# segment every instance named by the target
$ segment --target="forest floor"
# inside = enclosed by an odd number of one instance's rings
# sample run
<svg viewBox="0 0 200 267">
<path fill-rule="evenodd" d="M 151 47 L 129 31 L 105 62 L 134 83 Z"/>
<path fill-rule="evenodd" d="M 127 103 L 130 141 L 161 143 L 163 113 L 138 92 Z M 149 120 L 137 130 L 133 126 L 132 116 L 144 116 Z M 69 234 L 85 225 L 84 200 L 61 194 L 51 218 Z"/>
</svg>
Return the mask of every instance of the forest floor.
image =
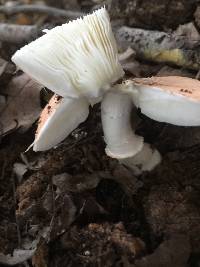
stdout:
<svg viewBox="0 0 200 267">
<path fill-rule="evenodd" d="M 25 9 L 12 13 L 5 9 L 25 5 L 35 5 L 40 7 L 40 2 L 25 0 L 21 1 L 0 1 L 0 41 L 1 45 L 0 56 L 0 121 L 1 125 L 0 156 L 0 266 L 14 265 L 19 266 L 52 267 L 81 266 L 90 267 L 113 266 L 136 267 L 200 267 L 200 127 L 181 127 L 153 121 L 137 111 L 136 133 L 144 137 L 145 141 L 156 147 L 162 155 L 162 161 L 152 172 L 145 172 L 138 176 L 117 161 L 106 156 L 100 114 L 99 104 L 91 108 L 89 117 L 67 138 L 55 148 L 44 152 L 25 151 L 33 141 L 39 114 L 47 102 L 51 92 L 37 87 L 37 91 L 29 78 L 16 69 L 10 59 L 13 53 L 27 42 L 42 34 L 41 29 L 50 28 L 65 22 L 65 17 L 59 11 L 70 10 L 75 18 L 76 12 L 88 12 L 106 3 L 102 1 L 55 1 L 47 1 L 43 4 L 57 8 L 58 15 L 54 16 L 48 11 L 43 13 L 36 10 L 27 13 Z M 155 1 L 133 1 L 108 1 L 114 31 L 123 25 L 144 30 L 163 31 L 170 34 L 178 28 L 185 39 L 194 38 L 199 42 L 200 8 L 197 1 Z M 127 77 L 148 77 L 153 75 L 164 76 L 175 75 L 199 78 L 199 67 L 193 67 L 157 60 L 153 57 L 149 60 L 133 46 L 131 56 L 126 50 L 131 44 L 122 45 L 118 39 L 120 53 L 125 52 L 123 62 Z M 189 49 L 198 55 L 198 43 Z M 24 25 L 33 25 L 33 28 L 21 32 Z M 12 25 L 9 36 L 4 25 Z M 25 116 L 20 106 L 26 107 Z M 182 24 L 187 25 L 180 30 Z M 14 25 L 20 28 L 13 29 Z"/>
</svg>

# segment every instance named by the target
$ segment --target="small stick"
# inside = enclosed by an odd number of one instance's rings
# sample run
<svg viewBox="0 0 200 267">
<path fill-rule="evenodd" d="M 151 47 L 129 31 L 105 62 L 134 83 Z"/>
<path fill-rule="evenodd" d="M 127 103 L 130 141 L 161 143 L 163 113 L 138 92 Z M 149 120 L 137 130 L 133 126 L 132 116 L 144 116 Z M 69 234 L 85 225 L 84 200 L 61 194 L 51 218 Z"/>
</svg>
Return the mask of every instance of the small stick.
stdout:
<svg viewBox="0 0 200 267">
<path fill-rule="evenodd" d="M 15 217 L 17 230 L 18 242 L 18 246 L 20 249 L 21 245 L 21 235 L 20 230 L 19 221 L 17 217 L 16 212 L 15 213 Z M 17 204 L 16 191 L 16 187 L 15 183 L 14 172 L 12 172 L 11 177 L 12 175 L 13 190 L 13 195 L 15 207 L 16 209 Z"/>
<path fill-rule="evenodd" d="M 200 76 L 200 69 L 199 69 L 195 77 L 195 79 L 199 80 Z"/>
<path fill-rule="evenodd" d="M 195 70 L 199 70 L 200 66 L 200 50 L 198 45 L 199 41 L 194 39 L 189 39 L 188 37 L 176 34 L 176 32 L 170 34 L 166 32 L 149 30 L 134 28 L 124 26 L 117 29 L 115 33 L 116 38 L 120 47 L 126 48 L 131 47 L 135 52 L 137 57 L 141 59 L 149 60 L 155 62 L 167 63 L 179 66 L 185 68 L 187 68 Z"/>
<path fill-rule="evenodd" d="M 19 13 L 41 13 L 46 14 L 52 17 L 61 17 L 73 19 L 76 18 L 83 16 L 84 14 L 83 12 L 75 11 L 64 10 L 52 7 L 41 5 L 37 5 L 29 4 L 31 5 L 26 5 L 8 6 L 0 6 L 0 13 L 3 13 L 7 15 L 11 15 Z"/>
<path fill-rule="evenodd" d="M 38 33 L 38 29 L 37 26 L 31 25 L 33 26 L 27 25 L 18 25 L 12 24 L 0 23 L 0 41 L 11 43 L 19 44 L 25 42 L 27 42 L 37 37 Z"/>
</svg>

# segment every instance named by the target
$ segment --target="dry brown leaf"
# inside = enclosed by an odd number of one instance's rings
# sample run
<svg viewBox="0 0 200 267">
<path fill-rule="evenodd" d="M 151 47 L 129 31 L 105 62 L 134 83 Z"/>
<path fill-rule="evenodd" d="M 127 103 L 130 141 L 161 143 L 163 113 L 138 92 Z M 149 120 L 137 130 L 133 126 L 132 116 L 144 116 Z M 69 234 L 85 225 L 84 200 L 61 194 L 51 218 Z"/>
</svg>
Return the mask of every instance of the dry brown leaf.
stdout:
<svg viewBox="0 0 200 267">
<path fill-rule="evenodd" d="M 8 62 L 1 58 L 0 59 L 0 77 L 2 75 L 5 70 L 7 65 L 8 65 Z"/>
<path fill-rule="evenodd" d="M 186 36 L 188 38 L 188 42 L 190 42 L 192 46 L 195 42 L 196 43 L 198 44 L 200 40 L 200 36 L 194 24 L 195 23 L 190 22 L 182 25 L 179 25 L 175 32 L 175 34 L 176 34 L 180 36 Z"/>
<path fill-rule="evenodd" d="M 81 192 L 86 190 L 90 190 L 96 188 L 100 180 L 99 173 L 92 174 L 90 175 L 85 175 L 87 174 L 73 176 L 68 174 L 69 173 L 64 173 L 60 174 L 53 176 L 53 184 L 57 186 L 57 192 L 63 192 L 67 191 L 74 192 Z"/>
<path fill-rule="evenodd" d="M 161 76 L 165 77 L 166 76 L 180 76 L 184 77 L 195 78 L 195 75 L 191 72 L 190 72 L 187 70 L 178 68 L 174 68 L 167 66 L 165 66 L 161 68 L 156 75 L 157 76 L 161 77 Z"/>
<path fill-rule="evenodd" d="M 0 112 L 4 109 L 6 104 L 6 100 L 5 96 L 0 95 Z"/>
<path fill-rule="evenodd" d="M 167 267 L 172 266 L 181 267 L 185 267 L 187 266 L 187 262 L 189 258 L 190 252 L 190 245 L 187 236 L 181 235 L 174 235 L 171 239 L 167 240 L 166 240 L 156 249 L 154 253 L 136 261 L 135 266 L 136 267 Z"/>
<path fill-rule="evenodd" d="M 18 249 L 14 249 L 12 256 L 11 254 L 5 255 L 2 253 L 0 253 L 0 263 L 13 266 L 14 265 L 21 263 L 31 258 L 33 255 L 35 251 L 35 249 L 30 250 Z"/>
<path fill-rule="evenodd" d="M 7 98 L 7 102 L 4 109 L 1 112 L 0 116 L 0 120 L 1 134 L 5 135 L 11 131 L 20 127 L 23 127 L 23 129 L 29 128 L 32 124 L 38 117 L 41 111 L 40 100 L 40 91 L 43 87 L 30 78 L 30 77 L 25 74 L 21 75 L 13 78 L 6 89 L 4 93 L 8 96 Z"/>
<path fill-rule="evenodd" d="M 39 243 L 41 244 L 39 244 L 35 253 L 32 258 L 32 263 L 34 267 L 47 267 L 48 265 L 48 248 L 46 244 L 47 243 L 41 242 Z"/>
<path fill-rule="evenodd" d="M 15 162 L 13 165 L 13 171 L 16 175 L 18 179 L 19 184 L 22 180 L 24 175 L 27 171 L 28 169 L 26 165 L 18 162 Z"/>
</svg>

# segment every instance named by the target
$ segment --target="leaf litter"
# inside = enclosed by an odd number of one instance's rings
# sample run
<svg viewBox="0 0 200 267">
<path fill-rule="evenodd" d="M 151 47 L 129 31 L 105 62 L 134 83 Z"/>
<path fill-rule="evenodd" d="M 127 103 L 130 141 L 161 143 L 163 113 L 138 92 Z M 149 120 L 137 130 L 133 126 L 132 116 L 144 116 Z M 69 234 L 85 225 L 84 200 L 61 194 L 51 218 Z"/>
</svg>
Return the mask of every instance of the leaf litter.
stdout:
<svg viewBox="0 0 200 267">
<path fill-rule="evenodd" d="M 85 123 L 56 148 L 44 153 L 34 153 L 30 150 L 27 154 L 28 161 L 24 163 L 20 156 L 34 139 L 34 126 L 29 128 L 37 119 L 41 110 L 40 95 L 41 87 L 24 74 L 16 75 L 13 64 L 7 61 L 13 48 L 9 46 L 7 60 L 0 60 L 0 106 L 1 134 L 5 137 L 1 140 L 0 159 L 0 264 L 12 265 L 24 262 L 35 267 L 76 266 L 118 266 L 133 267 L 162 266 L 193 267 L 199 264 L 200 241 L 199 236 L 200 205 L 198 196 L 200 188 L 199 180 L 200 174 L 199 169 L 200 133 L 199 128 L 182 128 L 165 124 L 159 124 L 139 114 L 139 123 L 135 126 L 138 133 L 144 136 L 146 141 L 156 145 L 162 153 L 164 158 L 162 164 L 151 173 L 145 173 L 139 177 L 134 177 L 132 173 L 116 161 L 105 156 L 101 125 L 98 105 L 93 108 L 93 112 Z M 123 1 L 112 1 L 114 18 L 119 4 L 121 9 L 120 14 L 121 21 L 112 21 L 120 26 L 125 25 L 124 19 L 131 26 L 160 29 L 164 30 L 174 23 L 173 30 L 180 24 L 188 23 L 188 17 L 184 19 L 183 12 L 192 14 L 194 0 L 183 6 L 183 0 L 179 0 L 180 5 L 176 4 L 181 16 L 171 16 L 176 10 L 171 4 L 163 14 L 163 6 L 156 0 L 152 1 L 162 12 L 156 14 L 154 9 L 149 8 L 150 2 L 130 0 L 126 3 L 127 11 L 123 12 Z M 141 60 L 135 52 L 130 49 L 121 54 L 122 62 L 128 76 L 175 75 L 195 77 L 195 72 L 161 63 L 156 64 Z M 15 16 L 2 16 L 3 21 L 35 24 L 39 30 L 40 24 L 47 23 L 50 27 L 64 22 L 64 18 L 50 19 L 49 16 L 16 14 Z M 193 23 L 189 23 L 177 30 L 178 35 L 198 40 L 199 36 Z M 102 1 L 78 1 L 75 6 L 79 6 L 79 10 L 93 8 Z M 54 1 L 48 0 L 48 4 L 56 4 L 58 8 L 71 5 L 65 1 Z M 198 27 L 198 6 L 195 13 L 195 19 Z M 131 16 L 135 2 L 137 7 L 134 16 Z M 2 54 L 5 54 L 5 46 L 2 46 Z M 167 19 L 162 23 L 163 18 L 162 13 Z M 150 17 L 153 24 L 149 24 Z M 21 240 L 19 247 L 19 233 Z"/>
</svg>

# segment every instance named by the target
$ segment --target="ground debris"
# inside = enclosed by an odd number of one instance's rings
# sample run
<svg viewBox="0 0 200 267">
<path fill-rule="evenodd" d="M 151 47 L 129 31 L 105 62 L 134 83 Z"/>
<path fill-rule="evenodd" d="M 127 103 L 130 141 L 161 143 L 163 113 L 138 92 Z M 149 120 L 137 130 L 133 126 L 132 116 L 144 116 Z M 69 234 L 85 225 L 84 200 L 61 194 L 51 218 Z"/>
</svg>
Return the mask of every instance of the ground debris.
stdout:
<svg viewBox="0 0 200 267">
<path fill-rule="evenodd" d="M 10 5 L 4 6 L 0 6 L 0 12 L 9 15 L 13 15 L 13 14 L 25 12 L 26 13 L 39 13 L 48 14 L 49 16 L 58 17 L 63 17 L 73 19 L 80 17 L 84 15 L 84 13 L 79 11 L 69 11 L 51 7 L 43 5 L 29 4 L 27 5 L 14 5 L 8 6 Z"/>
<path fill-rule="evenodd" d="M 36 250 L 28 250 L 16 249 L 13 251 L 13 255 L 5 255 L 1 253 L 0 254 L 0 262 L 1 264 L 10 265 L 14 265 L 22 263 L 27 260 L 31 258 L 33 255 L 35 251 Z"/>
<path fill-rule="evenodd" d="M 32 258 L 32 263 L 34 267 L 47 267 L 48 265 L 48 247 L 46 243 L 43 241 L 45 240 L 41 240 L 37 247 L 37 248 Z"/>
<path fill-rule="evenodd" d="M 66 173 L 61 174 L 53 176 L 53 184 L 55 184 L 60 192 L 66 191 L 77 192 L 94 189 L 98 184 L 100 180 L 100 176 L 96 173 L 90 175 L 86 174 L 73 176 Z"/>
<path fill-rule="evenodd" d="M 16 175 L 18 179 L 19 184 L 21 182 L 24 175 L 27 171 L 27 166 L 24 164 L 17 162 L 15 164 L 14 162 L 13 169 L 13 170 Z"/>
<path fill-rule="evenodd" d="M 166 236 L 184 233 L 189 238 L 192 250 L 196 253 L 199 253 L 200 249 L 200 210 L 199 191 L 200 185 L 199 181 L 200 173 L 196 165 L 199 160 L 199 148 L 191 148 L 189 153 L 188 149 L 184 152 L 174 152 L 167 154 L 160 166 L 153 172 L 153 181 L 148 181 L 148 174 L 145 186 L 148 192 L 143 201 L 145 216 L 149 226 L 154 234 L 158 236 Z"/>
<path fill-rule="evenodd" d="M 131 262 L 145 251 L 145 245 L 143 241 L 139 238 L 133 236 L 127 233 L 122 223 L 114 224 L 109 223 L 98 224 L 94 224 L 94 223 L 82 228 L 76 226 L 72 227 L 69 231 L 64 234 L 61 239 L 61 246 L 60 250 L 66 251 L 62 258 L 58 257 L 59 251 L 54 255 L 50 266 L 55 266 L 56 262 L 60 266 L 66 266 L 66 263 L 72 266 L 112 266 L 113 263 L 117 264 L 122 261 L 123 257 L 127 258 L 127 260 Z M 75 261 L 73 260 L 75 253 L 77 256 Z"/>
<path fill-rule="evenodd" d="M 13 76 L 14 71 L 15 73 L 15 68 L 14 64 L 11 64 L 13 63 L 7 61 L 0 57 L 0 95 L 5 96 L 4 93 L 5 88 L 10 81 L 10 80 Z"/>
<path fill-rule="evenodd" d="M 34 39 L 38 36 L 38 31 L 39 33 L 38 27 L 33 25 L 34 26 L 28 25 L 19 25 L 3 23 L 0 23 L 0 41 L 5 42 L 17 44 L 24 44 L 22 43 L 28 42 Z"/>
<path fill-rule="evenodd" d="M 25 266 L 44 267 L 150 267 L 199 267 L 200 243 L 200 204 L 199 200 L 200 184 L 200 127 L 179 127 L 154 121 L 141 114 L 139 110 L 133 117 L 133 126 L 138 134 L 144 136 L 144 140 L 154 145 L 162 153 L 163 161 L 155 170 L 137 177 L 117 161 L 106 156 L 100 114 L 100 104 L 94 105 L 87 120 L 82 124 L 58 146 L 48 151 L 35 153 L 30 149 L 27 153 L 23 153 L 34 140 L 35 124 L 27 132 L 13 131 L 20 126 L 25 127 L 28 119 L 30 126 L 36 120 L 40 110 L 40 101 L 44 107 L 51 94 L 47 93 L 48 97 L 40 97 L 40 87 L 19 71 L 11 62 L 11 55 L 24 44 L 41 35 L 43 29 L 50 29 L 84 13 L 88 13 L 105 4 L 109 7 L 114 31 L 118 33 L 123 28 L 119 45 L 120 61 L 125 71 L 125 78 L 175 75 L 199 78 L 196 73 L 199 69 L 199 13 L 198 0 L 127 0 L 77 0 L 39 1 L 31 0 L 9 1 L 2 0 L 0 8 L 0 34 L 0 48 L 0 112 L 4 128 L 0 124 L 1 130 L 0 166 L 0 262 L 5 263 L 19 263 L 17 267 Z M 22 109 L 27 107 L 28 114 L 24 115 Z M 22 258 L 18 257 L 20 251 L 24 253 Z M 11 100 L 11 111 L 7 101 Z M 124 29 L 131 32 L 128 36 Z M 150 52 L 144 49 L 151 48 Z"/>
<path fill-rule="evenodd" d="M 182 267 L 187 267 L 187 262 L 188 262 L 191 250 L 190 244 L 187 236 L 181 235 L 173 235 L 172 237 L 167 240 L 164 240 L 160 245 L 154 252 L 153 254 L 149 255 L 146 256 L 141 259 L 136 261 L 134 266 L 137 267 L 167 267 L 171 266 Z"/>
<path fill-rule="evenodd" d="M 4 92 L 7 96 L 7 102 L 4 108 L 1 112 L 0 116 L 0 120 L 1 134 L 4 135 L 8 134 L 9 132 L 17 129 L 20 127 L 24 129 L 28 129 L 33 123 L 38 118 L 41 111 L 40 98 L 40 91 L 43 87 L 31 79 L 25 74 L 21 75 L 13 78 Z"/>
<path fill-rule="evenodd" d="M 182 67 L 195 70 L 199 70 L 199 66 L 200 51 L 198 43 L 200 38 L 198 32 L 193 30 L 193 35 L 190 31 L 190 34 L 196 39 L 188 38 L 188 29 L 182 36 L 179 32 L 184 30 L 179 28 L 179 31 L 169 32 L 150 30 L 146 30 L 138 28 L 131 28 L 126 26 L 122 26 L 116 30 L 115 34 L 119 47 L 126 49 L 130 46 L 136 53 L 137 57 L 143 60 L 151 60 L 149 61 L 171 64 Z"/>
<path fill-rule="evenodd" d="M 176 28 L 178 25 L 186 23 L 192 16 L 198 3 L 198 0 L 189 0 L 191 1 L 183 0 L 172 0 L 168 1 L 164 0 L 153 0 L 149 1 L 137 0 L 130 0 L 126 1 L 116 0 L 112 0 L 111 3 L 110 11 L 113 18 L 123 18 L 127 20 L 128 25 L 139 27 L 154 29 Z"/>
</svg>

